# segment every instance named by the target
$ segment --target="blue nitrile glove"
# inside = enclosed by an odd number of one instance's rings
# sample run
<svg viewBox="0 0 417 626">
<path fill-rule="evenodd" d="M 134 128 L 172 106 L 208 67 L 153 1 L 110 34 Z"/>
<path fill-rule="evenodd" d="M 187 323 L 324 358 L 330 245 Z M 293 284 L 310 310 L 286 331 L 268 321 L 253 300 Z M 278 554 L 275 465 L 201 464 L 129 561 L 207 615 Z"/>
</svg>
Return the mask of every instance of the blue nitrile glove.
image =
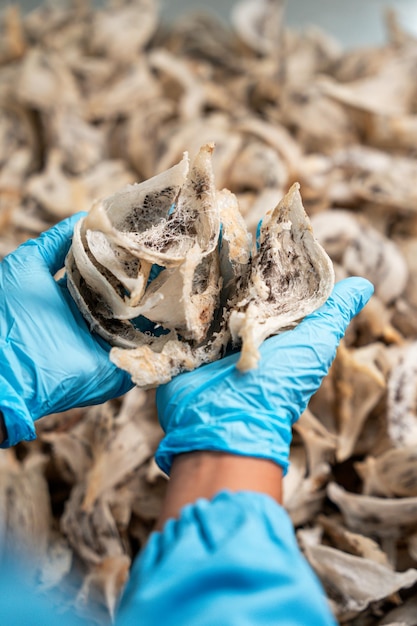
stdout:
<svg viewBox="0 0 417 626">
<path fill-rule="evenodd" d="M 160 623 L 169 626 L 336 626 L 321 585 L 299 550 L 291 521 L 287 513 L 271 497 L 264 494 L 246 491 L 235 492 L 221 491 L 210 500 L 202 499 L 183 507 L 177 519 L 168 520 L 161 531 L 152 533 L 146 546 L 136 559 L 116 617 L 116 626 L 154 626 Z"/>
<path fill-rule="evenodd" d="M 74 224 L 84 214 L 77 214 L 63 221 L 44 233 L 37 239 L 27 241 L 0 263 L 0 410 L 3 414 L 8 436 L 2 447 L 11 446 L 21 441 L 35 438 L 34 420 L 46 415 L 76 407 L 98 404 L 123 394 L 132 387 L 130 376 L 112 364 L 108 357 L 109 347 L 105 341 L 92 334 L 68 291 L 64 281 L 56 282 L 53 275 L 63 266 L 65 257 L 70 247 Z"/>
<path fill-rule="evenodd" d="M 160 422 L 166 434 L 156 453 L 156 461 L 162 470 L 169 474 L 174 455 L 197 450 L 214 450 L 273 460 L 286 471 L 293 424 L 305 409 L 312 395 L 319 387 L 335 356 L 337 347 L 350 321 L 363 307 L 373 293 L 373 286 L 367 280 L 360 278 L 348 278 L 338 283 L 326 303 L 315 312 L 304 319 L 296 328 L 266 340 L 260 348 L 261 357 L 258 368 L 242 373 L 235 366 L 240 354 L 234 354 L 190 372 L 182 374 L 157 390 L 157 405 Z"/>
</svg>

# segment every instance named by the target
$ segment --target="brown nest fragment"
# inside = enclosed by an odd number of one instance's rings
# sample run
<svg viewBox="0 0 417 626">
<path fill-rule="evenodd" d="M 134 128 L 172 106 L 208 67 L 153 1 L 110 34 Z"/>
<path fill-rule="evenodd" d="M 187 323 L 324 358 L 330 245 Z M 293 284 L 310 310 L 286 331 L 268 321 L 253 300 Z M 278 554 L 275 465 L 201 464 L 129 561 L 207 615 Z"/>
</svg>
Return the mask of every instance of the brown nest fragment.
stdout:
<svg viewBox="0 0 417 626">
<path fill-rule="evenodd" d="M 390 14 L 385 45 L 346 52 L 317 28 L 299 34 L 283 27 L 281 0 L 236 1 L 230 28 L 207 15 L 189 15 L 169 26 L 161 24 L 154 0 L 114 0 L 99 10 L 76 0 L 44 5 L 24 17 L 15 6 L 0 13 L 0 258 L 62 218 L 83 209 L 90 212 L 76 230 L 67 269 L 71 290 L 93 327 L 114 344 L 112 358 L 131 372 L 140 386 L 119 399 L 100 406 L 47 417 L 37 424 L 38 440 L 0 453 L 0 537 L 33 554 L 30 574 L 43 590 L 64 589 L 79 612 L 101 607 L 100 624 L 112 617 L 133 558 L 142 548 L 158 514 L 166 480 L 153 463 L 153 454 L 162 435 L 157 422 L 152 385 L 221 354 L 230 339 L 243 344 L 241 368 L 255 366 L 258 346 L 267 335 L 305 315 L 304 309 L 290 320 L 269 298 L 279 284 L 279 255 L 273 245 L 282 223 L 303 215 L 301 197 L 316 238 L 330 256 L 336 280 L 355 273 L 375 283 L 375 295 L 351 325 L 328 376 L 295 427 L 284 503 L 296 527 L 300 546 L 322 580 L 338 622 L 352 626 L 415 625 L 417 565 L 417 307 L 416 82 L 417 42 Z M 130 321 L 139 313 L 169 331 L 157 337 L 143 332 Z M 191 291 L 192 297 L 175 307 L 176 319 L 166 316 L 166 304 Z M 251 245 L 260 218 L 264 220 L 258 254 Z M 286 233 L 286 245 L 296 240 L 300 225 Z M 135 216 L 131 199 L 148 208 Z M 261 320 L 275 324 L 264 334 Z M 164 269 L 156 276 L 152 269 L 156 264 Z M 273 260 L 274 274 L 264 273 Z"/>
</svg>

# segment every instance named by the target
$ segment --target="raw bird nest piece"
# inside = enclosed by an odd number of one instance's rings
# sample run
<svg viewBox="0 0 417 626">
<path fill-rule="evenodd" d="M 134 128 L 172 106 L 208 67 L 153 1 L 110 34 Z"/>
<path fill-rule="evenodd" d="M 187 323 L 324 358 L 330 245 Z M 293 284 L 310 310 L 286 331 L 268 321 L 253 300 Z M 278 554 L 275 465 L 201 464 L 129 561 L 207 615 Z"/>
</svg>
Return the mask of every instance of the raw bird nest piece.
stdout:
<svg viewBox="0 0 417 626">
<path fill-rule="evenodd" d="M 260 356 L 258 347 L 269 336 L 290 328 L 326 301 L 335 282 L 332 262 L 320 244 L 314 239 L 309 219 L 303 208 L 298 183 L 294 185 L 274 210 L 265 216 L 260 227 L 255 249 L 251 252 L 249 235 L 240 216 L 236 197 L 227 190 L 216 192 L 211 162 L 212 145 L 204 145 L 189 168 L 187 153 L 180 163 L 147 181 L 126 188 L 96 203 L 88 215 L 76 225 L 71 249 L 66 261 L 68 287 L 80 309 L 94 330 L 115 346 L 110 355 L 113 362 L 130 373 L 137 386 L 148 388 L 167 382 L 179 372 L 192 369 L 221 357 L 230 342 L 242 348 L 237 367 L 244 371 L 256 367 Z"/>
</svg>

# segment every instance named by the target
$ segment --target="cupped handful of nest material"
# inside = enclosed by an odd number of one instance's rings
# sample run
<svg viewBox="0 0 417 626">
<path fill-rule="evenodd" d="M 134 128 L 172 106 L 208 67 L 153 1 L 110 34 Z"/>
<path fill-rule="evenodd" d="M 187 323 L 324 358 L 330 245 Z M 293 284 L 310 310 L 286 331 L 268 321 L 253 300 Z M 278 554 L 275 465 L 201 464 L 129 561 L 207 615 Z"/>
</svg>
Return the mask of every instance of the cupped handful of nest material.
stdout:
<svg viewBox="0 0 417 626">
<path fill-rule="evenodd" d="M 144 182 L 130 186 L 94 204 L 88 215 L 76 225 L 71 249 L 66 260 L 68 288 L 90 327 L 113 346 L 109 356 L 114 363 L 131 374 L 133 380 L 139 387 L 150 388 L 169 381 L 173 376 L 219 358 L 230 348 L 242 348 L 237 367 L 243 371 L 256 367 L 260 357 L 258 349 L 264 338 L 290 328 L 321 305 L 328 298 L 334 283 L 333 265 L 325 251 L 314 238 L 309 220 L 303 208 L 298 183 L 294 185 L 274 210 L 264 217 L 255 247 L 240 213 L 236 197 L 229 190 L 216 191 L 211 159 L 214 146 L 209 144 L 202 147 L 190 166 L 187 153 L 180 163 Z"/>
</svg>

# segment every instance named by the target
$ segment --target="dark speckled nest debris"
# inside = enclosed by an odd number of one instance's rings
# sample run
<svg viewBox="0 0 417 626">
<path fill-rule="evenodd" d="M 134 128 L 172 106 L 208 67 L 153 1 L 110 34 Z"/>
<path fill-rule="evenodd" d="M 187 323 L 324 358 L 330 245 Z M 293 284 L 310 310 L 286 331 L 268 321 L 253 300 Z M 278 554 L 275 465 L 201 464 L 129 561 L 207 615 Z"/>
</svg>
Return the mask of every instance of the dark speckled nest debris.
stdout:
<svg viewBox="0 0 417 626">
<path fill-rule="evenodd" d="M 387 20 L 387 43 L 381 47 L 345 52 L 324 34 L 312 29 L 301 35 L 281 28 L 282 2 L 255 0 L 237 3 L 230 29 L 207 16 L 189 16 L 167 28 L 161 28 L 153 0 L 120 0 L 99 11 L 77 1 L 44 6 L 22 18 L 16 6 L 3 10 L 0 28 L 0 257 L 61 219 L 119 191 L 124 185 L 144 181 L 178 163 L 186 150 L 193 159 L 201 145 L 214 143 L 213 170 L 217 188 L 234 193 L 249 231 L 254 234 L 258 220 L 277 205 L 294 181 L 300 181 L 303 200 L 317 238 L 332 258 L 337 279 L 352 274 L 365 276 L 375 283 L 375 296 L 350 327 L 330 373 L 295 427 L 290 470 L 285 480 L 285 505 L 293 520 L 300 545 L 323 582 L 339 622 L 353 626 L 415 625 L 417 564 L 417 186 L 416 39 L 404 32 L 390 13 Z M 120 400 L 39 421 L 37 441 L 0 453 L 0 526 L 8 540 L 33 555 L 32 575 L 44 590 L 66 587 L 79 610 L 102 606 L 101 623 L 112 613 L 134 556 L 140 551 L 157 516 L 165 481 L 151 459 L 161 435 L 156 419 L 153 392 L 136 389 Z"/>
</svg>

